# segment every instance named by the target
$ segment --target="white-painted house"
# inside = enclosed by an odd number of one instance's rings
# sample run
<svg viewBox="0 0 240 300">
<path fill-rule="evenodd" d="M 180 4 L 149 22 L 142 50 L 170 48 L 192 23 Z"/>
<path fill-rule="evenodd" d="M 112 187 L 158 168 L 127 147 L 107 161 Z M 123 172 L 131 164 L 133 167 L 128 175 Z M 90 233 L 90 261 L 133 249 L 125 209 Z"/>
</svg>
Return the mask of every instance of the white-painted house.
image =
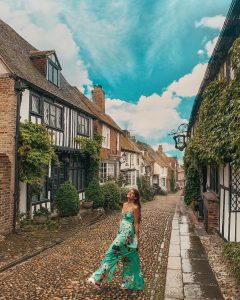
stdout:
<svg viewBox="0 0 240 300">
<path fill-rule="evenodd" d="M 141 152 L 136 143 L 134 137 L 131 137 L 129 132 L 125 129 L 120 137 L 120 141 L 121 153 L 122 159 L 120 169 L 121 174 L 125 177 L 126 181 L 127 182 L 126 187 L 137 187 L 137 180 L 140 176 L 142 172 L 143 161 L 142 157 Z"/>
</svg>

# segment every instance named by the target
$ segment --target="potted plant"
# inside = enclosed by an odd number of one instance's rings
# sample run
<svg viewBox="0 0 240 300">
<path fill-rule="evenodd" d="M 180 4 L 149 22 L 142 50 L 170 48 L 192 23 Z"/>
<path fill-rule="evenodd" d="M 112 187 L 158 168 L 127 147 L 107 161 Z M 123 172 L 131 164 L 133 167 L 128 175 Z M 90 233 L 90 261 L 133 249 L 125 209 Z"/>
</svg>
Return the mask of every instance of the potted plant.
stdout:
<svg viewBox="0 0 240 300">
<path fill-rule="evenodd" d="M 34 212 L 34 214 L 33 219 L 35 223 L 41 224 L 45 223 L 48 219 L 50 213 L 48 209 L 48 208 L 41 207 L 41 208 Z"/>
<path fill-rule="evenodd" d="M 97 177 L 93 177 L 89 183 L 85 191 L 85 200 L 82 205 L 83 205 L 84 208 L 95 208 L 102 207 L 104 204 L 104 196 L 101 188 L 99 183 L 99 179 Z"/>
</svg>

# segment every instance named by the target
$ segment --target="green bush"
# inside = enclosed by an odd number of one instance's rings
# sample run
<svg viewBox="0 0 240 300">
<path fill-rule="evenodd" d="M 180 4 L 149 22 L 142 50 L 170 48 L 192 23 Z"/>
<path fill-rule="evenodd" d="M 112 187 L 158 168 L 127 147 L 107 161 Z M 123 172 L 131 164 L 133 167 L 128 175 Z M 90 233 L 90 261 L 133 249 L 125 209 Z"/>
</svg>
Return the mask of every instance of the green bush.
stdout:
<svg viewBox="0 0 240 300">
<path fill-rule="evenodd" d="M 230 267 L 238 282 L 240 285 L 240 243 L 234 242 L 230 242 L 232 243 L 226 243 L 224 247 L 224 255 L 226 258 L 230 266 Z"/>
<path fill-rule="evenodd" d="M 44 224 L 44 229 L 46 230 L 53 231 L 58 229 L 58 227 L 59 227 L 57 222 L 52 220 L 47 220 Z"/>
<path fill-rule="evenodd" d="M 102 207 L 104 204 L 104 198 L 102 190 L 100 186 L 99 181 L 97 177 L 93 177 L 90 181 L 85 191 L 85 195 L 86 201 L 93 201 L 93 208 L 95 208 Z"/>
<path fill-rule="evenodd" d="M 123 187 L 120 188 L 121 199 L 121 203 L 128 201 L 127 200 L 127 193 L 128 195 L 129 188 Z"/>
<path fill-rule="evenodd" d="M 74 185 L 71 183 L 67 181 L 61 185 L 57 191 L 56 196 L 56 205 L 60 216 L 63 217 L 75 215 L 79 212 L 80 206 L 79 196 L 77 191 Z"/>
<path fill-rule="evenodd" d="M 147 181 L 146 177 L 142 176 L 140 179 L 139 177 L 137 181 L 138 187 L 138 189 L 141 197 L 145 200 L 149 201 L 153 199 L 153 197 L 150 184 L 148 180 Z"/>
<path fill-rule="evenodd" d="M 110 182 L 107 182 L 101 186 L 104 197 L 104 208 L 111 209 L 111 210 L 118 209 L 120 208 L 119 203 L 120 205 L 121 197 L 121 193 L 119 188 L 117 184 L 109 181 Z"/>
<path fill-rule="evenodd" d="M 166 195 L 167 193 L 163 190 L 161 188 L 158 184 L 153 184 L 153 185 L 150 190 L 151 190 L 151 193 L 152 197 L 153 197 L 157 195 Z"/>
<path fill-rule="evenodd" d="M 193 198 L 197 200 L 198 199 L 200 198 L 200 176 L 198 170 L 195 166 L 191 165 L 190 165 L 187 171 L 186 182 L 185 191 L 184 200 L 187 205 L 189 205 L 193 199 Z"/>
</svg>

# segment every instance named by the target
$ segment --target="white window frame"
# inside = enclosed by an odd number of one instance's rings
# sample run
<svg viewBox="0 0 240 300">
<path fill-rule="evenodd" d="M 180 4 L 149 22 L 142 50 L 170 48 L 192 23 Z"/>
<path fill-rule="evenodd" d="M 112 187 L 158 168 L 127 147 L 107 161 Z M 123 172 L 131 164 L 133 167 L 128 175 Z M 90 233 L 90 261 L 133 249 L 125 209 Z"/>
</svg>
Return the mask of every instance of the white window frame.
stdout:
<svg viewBox="0 0 240 300">
<path fill-rule="evenodd" d="M 102 147 L 105 148 L 110 149 L 110 128 L 104 125 L 103 124 L 102 131 Z"/>
</svg>

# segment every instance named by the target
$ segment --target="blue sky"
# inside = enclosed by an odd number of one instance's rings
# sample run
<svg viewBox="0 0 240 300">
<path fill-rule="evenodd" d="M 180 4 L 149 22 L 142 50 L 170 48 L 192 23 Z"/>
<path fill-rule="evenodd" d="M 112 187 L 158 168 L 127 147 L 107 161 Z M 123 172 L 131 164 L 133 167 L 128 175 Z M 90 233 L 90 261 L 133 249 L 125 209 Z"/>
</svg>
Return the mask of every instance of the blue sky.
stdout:
<svg viewBox="0 0 240 300">
<path fill-rule="evenodd" d="M 0 17 L 16 30 L 27 40 L 39 49 L 56 49 L 65 76 L 70 83 L 77 86 L 90 97 L 93 84 L 102 84 L 106 94 L 106 108 L 108 113 L 113 116 L 123 129 L 128 128 L 131 134 L 155 147 L 159 144 L 163 144 L 165 150 L 168 154 L 182 157 L 182 152 L 174 150 L 172 138 L 167 135 L 170 131 L 189 118 L 193 102 L 205 70 L 207 62 L 214 47 L 225 17 L 231 3 L 231 0 L 93 0 L 17 0 L 13 1 L 5 0 L 0 0 Z"/>
</svg>

